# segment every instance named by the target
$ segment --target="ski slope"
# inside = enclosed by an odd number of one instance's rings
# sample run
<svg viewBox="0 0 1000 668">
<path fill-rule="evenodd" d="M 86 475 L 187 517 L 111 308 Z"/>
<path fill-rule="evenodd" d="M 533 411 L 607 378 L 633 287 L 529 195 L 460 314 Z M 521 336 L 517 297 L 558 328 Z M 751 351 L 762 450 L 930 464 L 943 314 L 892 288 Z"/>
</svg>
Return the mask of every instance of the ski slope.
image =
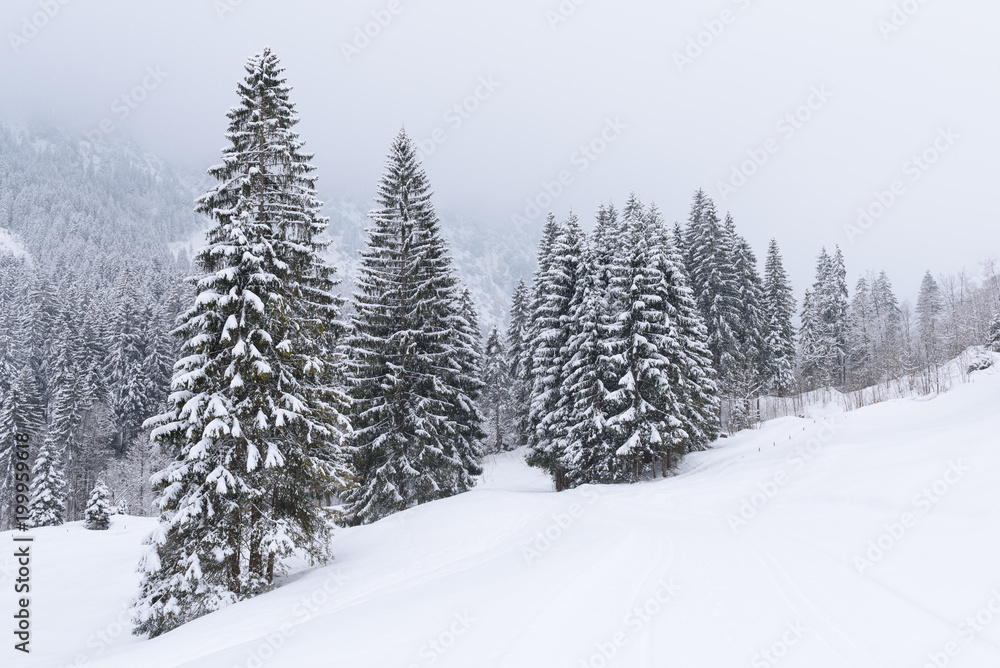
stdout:
<svg viewBox="0 0 1000 668">
<path fill-rule="evenodd" d="M 151 520 L 117 516 L 109 532 L 86 532 L 78 524 L 36 531 L 35 542 L 32 655 L 23 656 L 4 646 L 2 666 L 185 667 L 523 667 L 568 668 L 612 666 L 871 668 L 946 666 L 981 668 L 1000 665 L 1000 372 L 995 366 L 932 399 L 898 399 L 846 413 L 830 407 L 807 419 L 787 417 L 719 442 L 715 449 L 686 458 L 677 476 L 636 485 L 587 486 L 559 494 L 516 453 L 489 458 L 481 484 L 469 493 L 409 510 L 371 526 L 339 530 L 334 540 L 335 562 L 326 567 L 302 571 L 273 592 L 210 615 L 152 641 L 130 637 L 118 620 L 137 583 L 134 567 Z M 2 605 L 12 605 L 10 560 L 5 564 Z"/>
</svg>

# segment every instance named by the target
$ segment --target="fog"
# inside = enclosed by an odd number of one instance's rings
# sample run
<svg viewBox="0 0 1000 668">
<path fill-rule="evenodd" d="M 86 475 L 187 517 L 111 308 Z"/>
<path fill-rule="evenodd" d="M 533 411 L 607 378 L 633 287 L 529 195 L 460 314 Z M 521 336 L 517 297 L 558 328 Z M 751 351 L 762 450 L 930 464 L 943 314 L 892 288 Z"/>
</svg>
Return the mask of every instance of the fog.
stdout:
<svg viewBox="0 0 1000 668">
<path fill-rule="evenodd" d="M 353 2 L 234 0 L 159 1 L 5 0 L 0 8 L 0 121 L 48 122 L 86 139 L 121 133 L 184 168 L 201 171 L 218 161 L 229 109 L 246 58 L 268 45 L 281 57 L 302 120 L 299 129 L 320 170 L 320 195 L 370 198 L 390 141 L 402 124 L 423 147 L 439 210 L 483 219 L 514 234 L 535 234 L 542 219 L 528 202 L 562 216 L 572 207 L 587 222 L 601 201 L 623 202 L 630 189 L 657 203 L 668 219 L 685 219 L 692 192 L 702 186 L 762 255 L 769 237 L 777 237 L 799 294 L 811 280 L 814 258 L 822 246 L 842 245 L 852 278 L 867 269 L 886 269 L 902 297 L 913 297 L 923 271 L 977 270 L 980 259 L 1000 249 L 996 188 L 1000 106 L 998 86 L 1000 6 L 993 0 L 926 1 L 846 0 L 835 3 L 804 3 L 799 0 L 728 0 L 680 3 L 627 0 L 521 0 L 485 3 L 462 0 L 384 0 Z M 870 213 L 858 226 L 859 208 Z"/>
</svg>

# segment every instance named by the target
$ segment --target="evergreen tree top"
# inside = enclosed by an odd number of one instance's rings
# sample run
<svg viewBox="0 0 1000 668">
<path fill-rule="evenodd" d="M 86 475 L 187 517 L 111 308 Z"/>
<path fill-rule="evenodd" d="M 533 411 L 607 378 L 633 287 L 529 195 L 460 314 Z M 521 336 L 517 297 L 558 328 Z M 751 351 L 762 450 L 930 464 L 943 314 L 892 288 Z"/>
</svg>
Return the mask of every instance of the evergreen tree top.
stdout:
<svg viewBox="0 0 1000 668">
<path fill-rule="evenodd" d="M 391 145 L 387 158 L 385 170 L 378 186 L 376 201 L 380 208 L 371 213 L 371 217 L 377 222 L 388 222 L 398 217 L 398 223 L 420 222 L 425 225 L 436 225 L 438 221 L 431 202 L 432 192 L 425 170 L 419 160 L 415 145 L 406 133 L 405 128 L 401 128 Z"/>
<path fill-rule="evenodd" d="M 644 215 L 644 208 L 642 203 L 639 199 L 635 192 L 631 192 L 628 197 L 622 212 L 623 223 L 627 225 L 631 222 L 641 219 Z"/>
</svg>

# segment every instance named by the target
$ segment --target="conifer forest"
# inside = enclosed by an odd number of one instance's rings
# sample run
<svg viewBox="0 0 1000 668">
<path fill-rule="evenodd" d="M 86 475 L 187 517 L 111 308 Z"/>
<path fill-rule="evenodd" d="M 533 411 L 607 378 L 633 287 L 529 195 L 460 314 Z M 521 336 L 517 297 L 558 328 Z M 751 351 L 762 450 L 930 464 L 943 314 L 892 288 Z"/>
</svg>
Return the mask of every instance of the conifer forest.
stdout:
<svg viewBox="0 0 1000 668">
<path fill-rule="evenodd" d="M 0 608 L 8 622 L 2 665 L 89 668 L 176 666 L 754 666 L 990 666 L 1000 661 L 1000 598 L 993 575 L 1000 484 L 1000 230 L 992 187 L 1000 95 L 986 84 L 999 9 L 981 1 L 966 9 L 913 1 L 818 8 L 735 0 L 713 7 L 527 1 L 501 7 L 397 1 L 354 4 L 210 2 L 158 9 L 114 0 L 103 10 L 61 0 L 17 1 L 0 11 L 6 47 L 0 69 L 0 377 Z"/>
</svg>

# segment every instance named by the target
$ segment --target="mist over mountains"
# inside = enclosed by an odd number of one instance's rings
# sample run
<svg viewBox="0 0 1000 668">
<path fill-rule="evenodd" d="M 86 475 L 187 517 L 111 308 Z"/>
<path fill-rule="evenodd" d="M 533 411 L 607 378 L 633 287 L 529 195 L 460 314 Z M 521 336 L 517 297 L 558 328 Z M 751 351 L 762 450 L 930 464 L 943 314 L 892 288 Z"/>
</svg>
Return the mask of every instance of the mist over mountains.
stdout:
<svg viewBox="0 0 1000 668">
<path fill-rule="evenodd" d="M 154 264 L 159 271 L 188 273 L 191 259 L 202 243 L 210 221 L 194 211 L 194 200 L 211 186 L 208 175 L 174 167 L 124 136 L 113 136 L 98 145 L 55 128 L 32 124 L 7 124 L 0 126 L 0 228 L 5 229 L 3 249 L 23 249 L 34 262 L 50 272 L 69 272 L 111 280 L 125 266 Z M 537 237 L 530 229 L 500 229 L 468 216 L 451 215 L 438 209 L 459 278 L 468 286 L 479 309 L 483 330 L 505 323 L 510 294 L 519 277 L 528 281 L 534 268 Z M 349 298 L 356 277 L 372 204 L 361 197 L 324 189 L 320 179 L 320 196 L 324 203 L 323 214 L 329 217 L 327 258 L 342 279 L 340 293 Z"/>
</svg>

